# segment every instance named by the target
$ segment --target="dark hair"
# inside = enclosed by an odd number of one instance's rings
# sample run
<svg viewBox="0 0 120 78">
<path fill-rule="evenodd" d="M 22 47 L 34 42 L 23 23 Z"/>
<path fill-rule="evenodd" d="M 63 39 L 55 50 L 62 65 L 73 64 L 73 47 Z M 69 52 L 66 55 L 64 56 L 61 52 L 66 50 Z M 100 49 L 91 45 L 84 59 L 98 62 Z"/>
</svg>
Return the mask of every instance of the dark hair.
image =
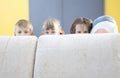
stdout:
<svg viewBox="0 0 120 78">
<path fill-rule="evenodd" d="M 72 25 L 70 29 L 70 33 L 73 34 L 75 33 L 76 29 L 75 28 L 77 24 L 84 24 L 88 26 L 89 32 L 89 34 L 92 28 L 92 20 L 88 18 L 76 18 Z"/>
</svg>

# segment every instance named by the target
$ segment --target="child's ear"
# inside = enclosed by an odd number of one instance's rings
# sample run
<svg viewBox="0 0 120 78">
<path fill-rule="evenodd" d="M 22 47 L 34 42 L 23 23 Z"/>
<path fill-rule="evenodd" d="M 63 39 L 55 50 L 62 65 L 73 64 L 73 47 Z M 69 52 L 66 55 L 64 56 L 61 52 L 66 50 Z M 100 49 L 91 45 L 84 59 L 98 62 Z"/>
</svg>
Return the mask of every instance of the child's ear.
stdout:
<svg viewBox="0 0 120 78">
<path fill-rule="evenodd" d="M 66 33 L 62 30 L 60 30 L 60 35 L 62 35 Z"/>
<path fill-rule="evenodd" d="M 16 36 L 16 33 L 14 31 L 14 36 Z"/>
</svg>

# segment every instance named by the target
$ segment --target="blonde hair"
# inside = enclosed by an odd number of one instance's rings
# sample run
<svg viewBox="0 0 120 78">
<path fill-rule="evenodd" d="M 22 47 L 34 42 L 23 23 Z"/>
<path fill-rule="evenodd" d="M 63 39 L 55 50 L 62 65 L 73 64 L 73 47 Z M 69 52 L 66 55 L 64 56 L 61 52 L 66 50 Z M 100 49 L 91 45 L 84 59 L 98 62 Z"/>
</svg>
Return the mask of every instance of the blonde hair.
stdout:
<svg viewBox="0 0 120 78">
<path fill-rule="evenodd" d="M 75 33 L 76 29 L 75 28 L 77 24 L 85 24 L 88 28 L 89 30 L 89 34 L 92 28 L 92 20 L 88 18 L 78 18 L 76 19 L 75 20 L 72 25 L 70 29 L 70 33 L 73 34 Z"/>
<path fill-rule="evenodd" d="M 15 29 L 16 31 L 16 27 L 23 28 L 28 28 L 32 31 L 30 32 L 33 32 L 33 28 L 32 24 L 28 21 L 24 19 L 22 19 L 18 21 L 15 25 Z"/>
<path fill-rule="evenodd" d="M 46 31 L 44 30 L 49 30 L 50 29 L 55 30 L 56 29 L 61 30 L 62 27 L 61 26 L 59 20 L 53 18 L 53 19 L 44 20 L 46 21 L 44 22 L 42 28 L 42 32 Z"/>
</svg>

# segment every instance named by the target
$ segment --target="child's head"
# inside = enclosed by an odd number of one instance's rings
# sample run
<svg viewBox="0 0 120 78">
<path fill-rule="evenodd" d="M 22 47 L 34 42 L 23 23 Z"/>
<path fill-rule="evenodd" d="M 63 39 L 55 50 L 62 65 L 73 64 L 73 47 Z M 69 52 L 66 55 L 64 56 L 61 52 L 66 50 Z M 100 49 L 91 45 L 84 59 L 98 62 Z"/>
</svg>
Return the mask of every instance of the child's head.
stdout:
<svg viewBox="0 0 120 78">
<path fill-rule="evenodd" d="M 84 33 L 90 33 L 90 32 L 92 25 L 92 20 L 87 18 L 79 18 L 75 19 L 75 20 L 72 25 L 70 31 L 71 34 L 75 34 Z"/>
<path fill-rule="evenodd" d="M 91 33 L 118 33 L 118 29 L 116 23 L 116 21 L 110 16 L 101 16 L 97 18 L 96 18 L 93 23 L 93 30 L 92 28 Z"/>
<path fill-rule="evenodd" d="M 18 21 L 15 25 L 15 33 L 14 31 L 15 36 L 29 36 L 33 35 L 33 26 L 32 25 L 29 21 L 22 19 Z"/>
<path fill-rule="evenodd" d="M 56 19 L 49 19 L 45 21 L 42 28 L 42 34 L 45 35 L 60 35 L 61 27 L 60 22 Z"/>
</svg>

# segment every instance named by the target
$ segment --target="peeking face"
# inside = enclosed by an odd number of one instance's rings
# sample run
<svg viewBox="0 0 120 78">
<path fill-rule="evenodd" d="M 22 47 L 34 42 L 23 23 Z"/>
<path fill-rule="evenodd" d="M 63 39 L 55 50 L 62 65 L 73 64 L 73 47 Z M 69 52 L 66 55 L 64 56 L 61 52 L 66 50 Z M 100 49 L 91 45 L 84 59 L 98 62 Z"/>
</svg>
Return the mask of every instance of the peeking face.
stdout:
<svg viewBox="0 0 120 78">
<path fill-rule="evenodd" d="M 85 33 L 89 33 L 89 31 L 88 27 L 84 24 L 77 24 L 75 28 L 75 34 L 80 34 Z"/>
<path fill-rule="evenodd" d="M 24 28 L 16 27 L 15 34 L 15 36 L 31 36 L 32 34 L 31 30 L 29 29 L 31 28 Z"/>
<path fill-rule="evenodd" d="M 97 32 L 94 33 L 110 33 L 108 30 L 101 28 L 95 31 Z"/>
<path fill-rule="evenodd" d="M 106 21 L 102 22 L 101 22 L 93 26 L 92 31 L 91 29 L 91 33 L 118 33 L 118 29 L 116 24 Z"/>
<path fill-rule="evenodd" d="M 46 30 L 44 30 L 43 35 L 59 35 L 60 34 L 58 30 L 50 29 Z"/>
</svg>

